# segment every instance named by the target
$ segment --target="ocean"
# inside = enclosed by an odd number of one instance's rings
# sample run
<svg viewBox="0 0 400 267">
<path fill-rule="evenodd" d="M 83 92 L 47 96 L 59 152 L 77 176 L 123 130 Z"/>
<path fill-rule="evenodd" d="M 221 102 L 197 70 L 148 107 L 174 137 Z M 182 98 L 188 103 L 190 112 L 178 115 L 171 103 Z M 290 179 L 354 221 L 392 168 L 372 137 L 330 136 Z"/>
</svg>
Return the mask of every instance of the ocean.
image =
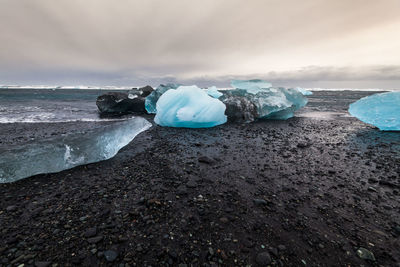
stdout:
<svg viewBox="0 0 400 267">
<path fill-rule="evenodd" d="M 100 117 L 96 104 L 96 98 L 100 95 L 110 91 L 128 91 L 128 88 L 84 89 L 73 89 L 44 87 L 46 88 L 0 88 L 0 123 L 45 123 L 78 122 L 113 121 L 122 120 L 119 118 L 104 118 Z M 307 97 L 309 101 L 306 107 L 297 112 L 295 116 L 306 117 L 325 118 L 333 114 L 346 116 L 348 105 L 365 96 L 378 92 L 380 91 L 362 90 L 322 90 L 318 88 L 313 95 Z M 125 116 L 124 119 L 129 118 L 129 116 Z"/>
<path fill-rule="evenodd" d="M 7 89 L 0 89 L 0 123 L 32 123 L 45 122 L 49 123 L 83 121 L 104 121 L 117 120 L 119 119 L 100 118 L 96 104 L 96 97 L 111 90 L 97 89 L 37 89 L 33 88 L 27 89 Z M 125 90 L 112 90 L 115 91 L 127 91 Z"/>
</svg>

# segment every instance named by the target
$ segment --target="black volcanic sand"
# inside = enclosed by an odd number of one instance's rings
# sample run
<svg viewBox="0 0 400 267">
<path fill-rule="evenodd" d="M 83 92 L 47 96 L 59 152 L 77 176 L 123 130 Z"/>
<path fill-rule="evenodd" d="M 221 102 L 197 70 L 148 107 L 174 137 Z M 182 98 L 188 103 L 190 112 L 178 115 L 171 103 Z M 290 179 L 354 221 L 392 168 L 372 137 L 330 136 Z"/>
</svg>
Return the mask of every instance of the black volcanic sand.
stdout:
<svg viewBox="0 0 400 267">
<path fill-rule="evenodd" d="M 140 135 L 111 160 L 78 167 L 58 173 L 38 175 L 9 184 L 0 184 L 0 265 L 51 266 L 79 265 L 84 266 L 247 266 L 371 266 L 400 266 L 400 132 L 382 132 L 346 115 L 343 108 L 335 108 L 336 113 L 311 119 L 306 113 L 307 109 L 294 118 L 284 121 L 264 121 L 248 124 L 228 124 L 208 129 L 188 129 L 153 127 Z M 23 124 L 1 125 L 0 135 L 3 144 L 14 143 L 32 133 L 33 138 L 79 129 L 84 124 L 73 123 L 60 125 Z M 361 247 L 373 253 L 376 261 L 363 259 L 356 252 Z"/>
</svg>

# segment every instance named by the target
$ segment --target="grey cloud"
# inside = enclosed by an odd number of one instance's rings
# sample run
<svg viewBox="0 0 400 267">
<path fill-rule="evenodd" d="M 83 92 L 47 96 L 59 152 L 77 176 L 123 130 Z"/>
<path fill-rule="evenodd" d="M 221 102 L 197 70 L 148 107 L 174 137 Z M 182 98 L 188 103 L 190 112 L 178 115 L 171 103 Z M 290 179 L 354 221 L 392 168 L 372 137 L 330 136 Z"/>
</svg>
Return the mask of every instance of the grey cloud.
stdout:
<svg viewBox="0 0 400 267">
<path fill-rule="evenodd" d="M 377 80 L 396 79 L 399 73 L 397 67 L 367 67 L 368 64 L 377 65 L 390 64 L 397 59 L 400 63 L 400 53 L 394 48 L 391 57 L 371 55 L 367 63 L 360 63 L 364 56 L 354 56 L 353 63 L 343 51 L 358 52 L 365 43 L 351 43 L 351 37 L 369 30 L 399 23 L 400 2 L 396 0 L 377 1 L 373 0 L 341 0 L 333 1 L 309 0 L 301 1 L 293 0 L 271 1 L 259 0 L 247 1 L 237 0 L 171 1 L 157 0 L 136 1 L 126 0 L 115 1 L 109 0 L 0 0 L 0 78 L 4 81 L 45 81 L 55 80 L 75 82 L 87 82 L 91 81 L 125 83 L 147 80 L 151 81 L 164 79 L 190 81 L 202 80 L 218 81 L 226 77 L 250 77 L 255 76 L 280 81 L 331 79 L 351 80 L 366 77 Z M 311 65 L 330 65 L 333 67 L 300 67 Z M 397 40 L 382 40 L 382 44 Z"/>
</svg>

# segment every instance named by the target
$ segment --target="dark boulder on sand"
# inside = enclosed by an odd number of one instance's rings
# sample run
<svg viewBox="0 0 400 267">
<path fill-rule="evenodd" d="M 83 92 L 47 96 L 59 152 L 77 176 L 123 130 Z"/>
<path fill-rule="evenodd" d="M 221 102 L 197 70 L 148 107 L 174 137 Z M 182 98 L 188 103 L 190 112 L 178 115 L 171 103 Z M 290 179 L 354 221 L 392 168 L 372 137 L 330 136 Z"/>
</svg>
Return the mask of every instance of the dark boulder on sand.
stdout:
<svg viewBox="0 0 400 267">
<path fill-rule="evenodd" d="M 139 96 L 143 97 L 146 97 L 151 94 L 154 90 L 151 86 L 147 85 L 147 86 L 140 88 L 137 90 L 141 91 L 141 95 Z"/>
<path fill-rule="evenodd" d="M 257 108 L 250 100 L 245 97 L 241 96 L 226 96 L 222 101 L 226 106 L 225 114 L 230 122 L 250 122 L 254 121 L 258 117 Z"/>
<path fill-rule="evenodd" d="M 116 114 L 139 113 L 146 113 L 145 106 L 145 97 L 149 95 L 154 90 L 151 86 L 148 86 L 137 89 L 134 89 L 128 93 L 122 92 L 109 92 L 98 97 L 96 101 L 96 104 L 99 110 L 103 114 Z"/>
</svg>

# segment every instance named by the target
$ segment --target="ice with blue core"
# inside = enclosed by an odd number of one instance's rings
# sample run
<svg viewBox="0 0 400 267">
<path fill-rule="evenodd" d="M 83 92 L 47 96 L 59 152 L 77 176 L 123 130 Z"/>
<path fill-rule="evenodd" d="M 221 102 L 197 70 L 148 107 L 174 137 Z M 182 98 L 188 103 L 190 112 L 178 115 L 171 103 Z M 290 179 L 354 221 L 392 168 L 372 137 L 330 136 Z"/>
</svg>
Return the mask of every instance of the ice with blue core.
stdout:
<svg viewBox="0 0 400 267">
<path fill-rule="evenodd" d="M 228 120 L 225 114 L 226 105 L 219 100 L 210 96 L 203 90 L 195 86 L 181 86 L 174 90 L 169 90 L 162 94 L 156 104 L 156 108 L 157 112 L 154 121 L 161 126 L 177 127 L 194 128 L 204 128 L 216 126 L 224 123 Z"/>
<path fill-rule="evenodd" d="M 53 173 L 72 168 L 76 166 L 101 161 L 111 158 L 116 155 L 118 151 L 129 143 L 140 133 L 151 127 L 151 123 L 142 118 L 138 117 L 108 125 L 103 125 L 85 132 L 67 134 L 64 136 L 51 138 L 40 142 L 31 143 L 0 149 L 0 183 L 7 183 L 38 174 L 45 173 Z"/>
<path fill-rule="evenodd" d="M 260 119 L 280 119 L 284 120 L 293 117 L 295 111 L 305 106 L 308 101 L 299 90 L 291 88 L 289 89 L 278 87 L 280 88 L 271 87 L 271 84 L 265 81 L 259 80 L 246 80 L 242 81 L 238 80 L 234 80 L 231 84 L 235 89 L 227 92 L 222 99 L 223 103 L 232 102 L 230 98 L 244 97 L 249 100 L 251 104 L 255 106 L 257 113 L 246 117 L 250 118 L 252 117 Z"/>
<path fill-rule="evenodd" d="M 303 95 L 308 96 L 308 95 L 312 95 L 314 94 L 310 91 L 300 87 L 296 87 L 296 89 L 300 91 Z"/>
<path fill-rule="evenodd" d="M 385 93 L 374 94 L 360 99 L 349 106 L 349 113 L 353 116 L 366 123 L 371 124 L 377 127 L 381 130 L 388 131 L 400 131 L 400 92 L 389 92 Z"/>
<path fill-rule="evenodd" d="M 218 98 L 222 96 L 223 94 L 217 90 L 217 87 L 213 86 L 211 87 L 206 90 L 207 94 L 213 97 L 218 99 Z"/>
<path fill-rule="evenodd" d="M 169 83 L 165 85 L 163 84 L 159 85 L 151 94 L 146 97 L 145 102 L 145 108 L 147 112 L 151 114 L 155 114 L 157 113 L 156 104 L 161 95 L 165 93 L 167 91 L 171 89 L 177 89 L 180 85 L 181 84 L 177 84 Z"/>
</svg>

